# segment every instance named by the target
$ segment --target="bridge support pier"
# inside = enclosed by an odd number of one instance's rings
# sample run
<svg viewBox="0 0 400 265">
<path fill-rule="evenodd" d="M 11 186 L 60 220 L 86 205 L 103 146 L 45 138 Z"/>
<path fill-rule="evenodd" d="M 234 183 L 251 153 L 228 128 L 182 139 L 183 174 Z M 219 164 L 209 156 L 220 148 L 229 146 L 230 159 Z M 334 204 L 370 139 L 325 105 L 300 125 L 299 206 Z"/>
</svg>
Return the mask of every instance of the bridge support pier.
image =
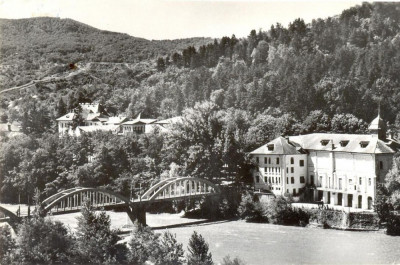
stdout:
<svg viewBox="0 0 400 265">
<path fill-rule="evenodd" d="M 128 215 L 132 222 L 133 223 L 137 222 L 136 221 L 142 225 L 146 226 L 146 206 L 144 205 L 134 205 L 136 206 L 132 206 L 128 207 L 127 212 Z"/>
</svg>

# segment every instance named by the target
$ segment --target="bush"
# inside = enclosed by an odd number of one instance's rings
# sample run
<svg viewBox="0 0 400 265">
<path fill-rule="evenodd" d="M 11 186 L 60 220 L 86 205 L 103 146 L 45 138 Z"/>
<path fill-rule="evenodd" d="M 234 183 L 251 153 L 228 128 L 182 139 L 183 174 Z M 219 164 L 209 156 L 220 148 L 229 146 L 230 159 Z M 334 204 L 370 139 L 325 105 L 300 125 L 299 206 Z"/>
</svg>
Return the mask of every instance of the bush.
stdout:
<svg viewBox="0 0 400 265">
<path fill-rule="evenodd" d="M 392 214 L 391 213 L 387 219 L 387 228 L 386 232 L 389 236 L 390 235 L 400 236 L 400 216 Z"/>
<path fill-rule="evenodd" d="M 242 198 L 241 202 L 238 208 L 238 212 L 241 218 L 242 218 L 249 222 L 268 222 L 268 217 L 267 219 L 265 205 L 259 201 L 257 197 L 252 196 L 250 193 L 247 193 L 242 196 Z"/>
<path fill-rule="evenodd" d="M 11 236 L 11 232 L 9 227 L 7 226 L 3 226 L 1 227 L 0 228 L 0 263 L 3 264 L 10 263 L 11 256 L 11 252 L 15 250 L 16 244 L 15 246 L 15 241 Z"/>
<path fill-rule="evenodd" d="M 310 215 L 305 211 L 301 209 L 293 208 L 290 201 L 279 195 L 278 197 L 270 201 L 267 205 L 266 210 L 266 214 L 268 219 L 270 223 L 276 224 L 287 225 L 299 225 L 304 226 L 309 223 Z"/>
<path fill-rule="evenodd" d="M 229 255 L 225 257 L 224 256 L 222 263 L 220 264 L 225 265 L 245 265 L 245 264 L 242 260 L 237 257 L 232 260 L 231 259 Z"/>
</svg>

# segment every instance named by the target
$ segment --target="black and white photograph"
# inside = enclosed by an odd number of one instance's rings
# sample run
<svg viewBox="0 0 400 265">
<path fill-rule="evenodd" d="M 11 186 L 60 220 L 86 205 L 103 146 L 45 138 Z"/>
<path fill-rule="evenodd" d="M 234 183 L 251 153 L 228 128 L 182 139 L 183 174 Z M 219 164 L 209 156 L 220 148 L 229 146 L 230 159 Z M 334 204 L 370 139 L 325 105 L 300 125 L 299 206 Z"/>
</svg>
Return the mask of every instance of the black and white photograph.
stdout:
<svg viewBox="0 0 400 265">
<path fill-rule="evenodd" d="M 232 0 L 0 0 L 0 264 L 229 265 L 323 264 L 400 264 L 400 2 Z"/>
</svg>

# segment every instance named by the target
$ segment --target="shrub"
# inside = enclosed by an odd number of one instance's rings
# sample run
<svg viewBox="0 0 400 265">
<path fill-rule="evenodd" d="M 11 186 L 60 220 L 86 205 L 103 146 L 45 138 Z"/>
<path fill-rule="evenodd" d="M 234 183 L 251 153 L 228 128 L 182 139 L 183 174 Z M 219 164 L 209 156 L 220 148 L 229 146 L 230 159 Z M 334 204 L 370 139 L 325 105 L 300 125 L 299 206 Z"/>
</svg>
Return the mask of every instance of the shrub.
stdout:
<svg viewBox="0 0 400 265">
<path fill-rule="evenodd" d="M 0 263 L 3 264 L 10 263 L 11 256 L 11 252 L 15 250 L 16 244 L 15 246 L 15 241 L 11 236 L 11 232 L 9 227 L 7 226 L 3 226 L 1 227 L 0 228 Z"/>
<path fill-rule="evenodd" d="M 267 203 L 266 212 L 267 217 L 270 223 L 276 224 L 289 225 L 301 225 L 303 226 L 309 223 L 309 219 L 310 215 L 305 211 L 301 209 L 293 208 L 290 201 L 281 196 L 279 196 Z"/>
<path fill-rule="evenodd" d="M 237 257 L 236 257 L 232 260 L 229 255 L 225 257 L 224 256 L 222 263 L 220 264 L 225 265 L 245 265 L 245 264 L 242 260 Z"/>
<path fill-rule="evenodd" d="M 393 235 L 400 236 L 400 216 L 392 214 L 391 213 L 387 219 L 387 228 L 386 233 L 389 235 Z"/>
<path fill-rule="evenodd" d="M 242 198 L 241 202 L 238 208 L 238 212 L 241 218 L 242 218 L 249 222 L 267 222 L 268 220 L 266 216 L 266 212 L 264 203 L 260 202 L 257 198 L 253 196 L 249 193 L 247 193 L 242 196 Z"/>
</svg>

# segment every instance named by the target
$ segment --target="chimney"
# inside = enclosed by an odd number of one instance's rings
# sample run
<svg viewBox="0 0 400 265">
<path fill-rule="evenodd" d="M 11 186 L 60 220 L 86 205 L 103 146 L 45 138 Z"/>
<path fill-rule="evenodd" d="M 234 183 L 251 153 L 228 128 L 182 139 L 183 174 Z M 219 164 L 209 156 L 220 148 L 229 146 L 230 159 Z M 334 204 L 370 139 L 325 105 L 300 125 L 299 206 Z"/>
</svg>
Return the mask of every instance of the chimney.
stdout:
<svg viewBox="0 0 400 265">
<path fill-rule="evenodd" d="M 8 127 L 8 131 L 12 131 L 11 124 L 12 123 L 8 123 L 7 126 Z"/>
<path fill-rule="evenodd" d="M 291 143 L 289 139 L 289 136 L 285 136 L 285 138 L 288 144 L 292 144 Z"/>
</svg>

